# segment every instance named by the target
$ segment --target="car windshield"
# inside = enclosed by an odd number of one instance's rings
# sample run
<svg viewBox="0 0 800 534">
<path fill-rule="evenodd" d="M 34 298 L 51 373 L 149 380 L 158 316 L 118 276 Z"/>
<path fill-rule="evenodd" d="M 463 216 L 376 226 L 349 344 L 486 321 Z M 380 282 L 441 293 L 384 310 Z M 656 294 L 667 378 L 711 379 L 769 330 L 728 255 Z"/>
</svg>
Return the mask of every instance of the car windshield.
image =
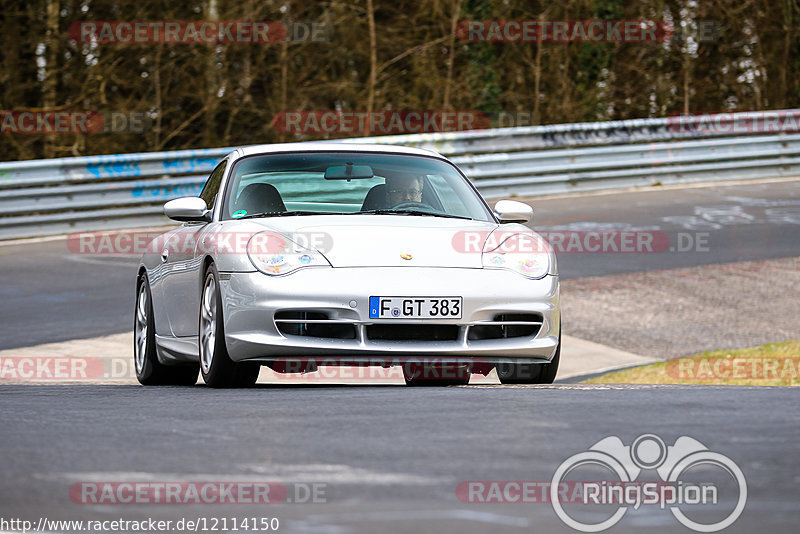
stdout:
<svg viewBox="0 0 800 534">
<path fill-rule="evenodd" d="M 275 154 L 247 156 L 236 162 L 227 186 L 222 215 L 222 220 L 253 217 L 314 215 L 319 214 L 349 214 L 365 216 L 383 214 L 393 214 L 448 217 L 492 221 L 492 216 L 485 204 L 462 175 L 450 164 L 437 158 L 401 154 L 334 152 L 313 152 L 309 153 Z"/>
</svg>

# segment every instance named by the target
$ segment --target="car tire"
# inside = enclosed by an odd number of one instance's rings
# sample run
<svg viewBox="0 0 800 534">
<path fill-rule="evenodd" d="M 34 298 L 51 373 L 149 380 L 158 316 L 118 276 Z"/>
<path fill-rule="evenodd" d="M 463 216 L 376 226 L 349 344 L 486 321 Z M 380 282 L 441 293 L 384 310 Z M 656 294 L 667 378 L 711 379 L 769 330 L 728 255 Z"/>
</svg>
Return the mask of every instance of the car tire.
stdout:
<svg viewBox="0 0 800 534">
<path fill-rule="evenodd" d="M 134 316 L 134 368 L 138 382 L 143 385 L 180 385 L 187 386 L 194 385 L 197 381 L 199 368 L 199 364 L 166 365 L 158 361 L 155 337 L 155 322 L 153 312 L 152 295 L 147 277 L 144 273 L 137 282 L 137 289 L 136 304 Z"/>
<path fill-rule="evenodd" d="M 559 332 L 558 345 L 555 354 L 550 362 L 546 364 L 516 364 L 510 363 L 496 365 L 497 376 L 502 384 L 552 384 L 556 377 L 560 361 L 561 337 Z"/>
<path fill-rule="evenodd" d="M 216 266 L 212 263 L 206 271 L 201 296 L 199 315 L 199 339 L 200 371 L 206 385 L 213 388 L 236 388 L 253 386 L 257 380 L 260 369 L 260 365 L 256 363 L 237 363 L 232 361 L 228 353 L 225 341 L 222 303 L 219 292 L 219 278 Z"/>
<path fill-rule="evenodd" d="M 462 365 L 456 367 L 439 364 L 433 364 L 422 362 L 407 362 L 402 366 L 404 379 L 407 386 L 424 386 L 435 387 L 465 385 L 469 383 L 471 374 L 468 368 Z"/>
</svg>

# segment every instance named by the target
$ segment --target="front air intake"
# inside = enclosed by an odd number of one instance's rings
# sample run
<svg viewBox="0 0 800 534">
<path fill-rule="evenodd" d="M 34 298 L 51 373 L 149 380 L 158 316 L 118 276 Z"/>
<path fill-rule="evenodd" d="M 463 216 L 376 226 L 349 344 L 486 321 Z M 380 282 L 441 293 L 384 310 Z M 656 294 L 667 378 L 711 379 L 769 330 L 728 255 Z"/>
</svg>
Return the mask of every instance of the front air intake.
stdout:
<svg viewBox="0 0 800 534">
<path fill-rule="evenodd" d="M 502 339 L 526 337 L 533 337 L 537 335 L 543 323 L 542 315 L 536 314 L 505 313 L 495 315 L 491 321 L 484 321 L 471 325 L 468 334 L 468 340 L 474 340 Z"/>
<path fill-rule="evenodd" d="M 356 339 L 356 328 L 354 323 L 347 320 L 333 319 L 325 312 L 306 310 L 285 310 L 276 312 L 275 317 L 276 328 L 284 335 L 335 339 Z"/>
<path fill-rule="evenodd" d="M 459 325 L 441 324 L 374 324 L 366 326 L 366 337 L 371 340 L 398 341 L 454 341 L 458 339 L 459 329 Z"/>
</svg>

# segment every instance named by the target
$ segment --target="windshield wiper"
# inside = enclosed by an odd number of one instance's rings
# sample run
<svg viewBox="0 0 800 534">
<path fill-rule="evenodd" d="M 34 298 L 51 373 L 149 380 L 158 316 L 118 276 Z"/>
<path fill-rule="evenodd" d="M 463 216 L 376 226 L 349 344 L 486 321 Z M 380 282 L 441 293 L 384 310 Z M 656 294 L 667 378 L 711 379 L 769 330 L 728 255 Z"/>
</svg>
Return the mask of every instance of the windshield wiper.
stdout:
<svg viewBox="0 0 800 534">
<path fill-rule="evenodd" d="M 345 213 L 341 212 L 326 212 L 306 211 L 300 210 L 280 212 L 267 212 L 248 214 L 232 220 L 238 220 L 256 218 L 295 216 L 324 215 L 348 215 L 371 214 L 405 215 L 416 216 L 426 216 L 467 220 L 475 220 L 469 217 L 460 216 L 443 213 L 403 209 L 398 210 L 386 209 L 374 209 L 362 211 Z"/>
<path fill-rule="evenodd" d="M 371 210 L 366 210 L 352 213 L 355 214 L 374 214 L 407 215 L 426 216 L 446 218 L 451 218 L 467 220 L 474 220 L 473 218 L 443 213 L 437 212 L 431 212 L 403 209 L 398 210 L 388 209 L 373 209 Z"/>
<path fill-rule="evenodd" d="M 251 218 L 273 217 L 296 216 L 319 215 L 342 214 L 335 212 L 322 212 L 310 211 L 294 210 L 296 211 L 272 212 L 266 212 L 250 214 L 235 218 L 234 220 L 248 219 Z"/>
</svg>

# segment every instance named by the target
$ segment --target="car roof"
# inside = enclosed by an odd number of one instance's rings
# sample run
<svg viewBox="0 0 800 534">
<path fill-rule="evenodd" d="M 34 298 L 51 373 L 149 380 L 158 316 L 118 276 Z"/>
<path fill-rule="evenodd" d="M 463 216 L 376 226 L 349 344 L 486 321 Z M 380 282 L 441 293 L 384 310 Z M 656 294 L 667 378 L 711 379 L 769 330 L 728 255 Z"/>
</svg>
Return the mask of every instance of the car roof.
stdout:
<svg viewBox="0 0 800 534">
<path fill-rule="evenodd" d="M 292 152 L 367 152 L 414 155 L 433 157 L 446 160 L 444 156 L 433 150 L 405 146 L 373 143 L 368 144 L 360 143 L 334 142 L 305 142 L 303 143 L 289 143 L 254 145 L 240 148 L 235 151 L 237 157 L 261 154 Z"/>
</svg>

